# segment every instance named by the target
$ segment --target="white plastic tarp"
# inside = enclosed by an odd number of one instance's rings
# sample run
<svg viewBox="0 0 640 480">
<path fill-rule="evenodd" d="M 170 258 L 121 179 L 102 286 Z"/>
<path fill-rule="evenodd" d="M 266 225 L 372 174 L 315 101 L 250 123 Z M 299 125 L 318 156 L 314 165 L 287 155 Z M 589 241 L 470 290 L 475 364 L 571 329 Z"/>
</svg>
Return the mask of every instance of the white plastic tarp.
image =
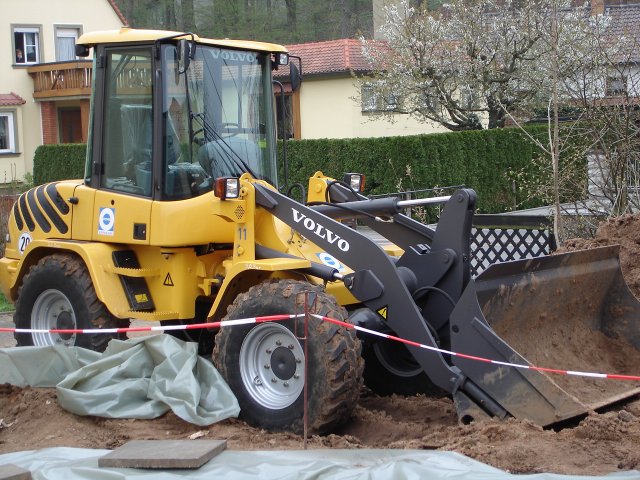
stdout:
<svg viewBox="0 0 640 480">
<path fill-rule="evenodd" d="M 22 452 L 0 455 L 0 465 L 12 464 L 31 471 L 34 478 L 41 480 L 121 480 L 132 479 L 175 480 L 179 479 L 204 480 L 227 478 L 237 480 L 253 479 L 308 480 L 322 479 L 341 480 L 386 480 L 409 479 L 452 480 L 639 480 L 639 471 L 619 472 L 604 476 L 572 476 L 546 473 L 527 475 L 511 474 L 452 452 L 412 450 L 328 450 L 288 451 L 224 451 L 197 470 L 155 470 L 108 468 L 98 468 L 98 459 L 110 451 L 72 448 L 51 448 L 38 451 Z"/>
<path fill-rule="evenodd" d="M 230 389 L 211 362 L 197 355 L 197 344 L 181 341 L 169 335 L 155 335 L 124 341 L 112 340 L 103 354 L 76 347 L 24 347 L 0 349 L 0 384 L 9 383 L 17 386 L 56 387 L 59 404 L 67 410 L 78 415 L 91 415 L 112 418 L 130 418 L 147 419 L 159 417 L 170 409 L 183 420 L 201 426 L 207 425 L 239 415 L 239 405 Z"/>
</svg>

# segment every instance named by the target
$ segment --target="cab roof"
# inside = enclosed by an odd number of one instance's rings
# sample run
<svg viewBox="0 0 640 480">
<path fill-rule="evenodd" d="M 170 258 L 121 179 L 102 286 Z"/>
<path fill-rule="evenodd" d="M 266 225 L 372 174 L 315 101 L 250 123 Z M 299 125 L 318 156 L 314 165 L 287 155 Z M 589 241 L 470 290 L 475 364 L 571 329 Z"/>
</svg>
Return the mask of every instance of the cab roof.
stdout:
<svg viewBox="0 0 640 480">
<path fill-rule="evenodd" d="M 186 38 L 191 38 L 191 34 L 187 34 L 183 32 L 157 30 L 135 29 L 128 27 L 123 27 L 118 30 L 112 30 L 91 32 L 83 34 L 75 43 L 92 47 L 101 44 L 150 42 L 169 37 L 178 37 L 182 35 Z M 194 35 L 194 39 L 198 43 L 227 48 L 232 48 L 255 51 L 268 52 L 287 52 L 287 49 L 283 46 L 276 44 L 252 41 L 223 39 L 207 39 Z"/>
</svg>

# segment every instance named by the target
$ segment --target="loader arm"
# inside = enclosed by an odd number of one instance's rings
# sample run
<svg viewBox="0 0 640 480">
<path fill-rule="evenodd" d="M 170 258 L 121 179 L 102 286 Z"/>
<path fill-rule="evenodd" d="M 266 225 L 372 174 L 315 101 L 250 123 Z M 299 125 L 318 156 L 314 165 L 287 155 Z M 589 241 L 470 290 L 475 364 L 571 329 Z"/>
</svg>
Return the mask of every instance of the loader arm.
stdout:
<svg viewBox="0 0 640 480">
<path fill-rule="evenodd" d="M 434 324 L 444 324 L 469 280 L 468 269 L 469 234 L 476 196 L 472 190 L 458 190 L 446 204 L 439 228 L 432 241 L 426 234 L 417 237 L 424 241 L 409 246 L 397 264 L 373 241 L 356 231 L 330 218 L 331 207 L 307 207 L 267 187 L 254 183 L 257 204 L 351 268 L 354 272 L 341 278 L 352 295 L 374 312 L 385 312 L 379 316 L 399 336 L 428 346 L 439 347 L 412 295 L 420 289 L 434 288 L 445 293 L 430 295 L 434 302 L 422 310 L 434 318 Z M 466 377 L 460 369 L 449 364 L 441 353 L 431 350 L 410 346 L 409 350 L 433 382 L 439 387 L 453 395 L 461 396 L 491 415 L 503 417 L 508 413 L 480 388 Z M 356 202 L 358 209 L 379 215 L 396 215 L 400 210 L 394 198 Z"/>
<path fill-rule="evenodd" d="M 425 243 L 425 241 L 430 245 L 435 235 L 435 231 L 430 227 L 394 210 L 389 213 L 391 222 L 382 222 L 368 216 L 359 214 L 354 211 L 357 207 L 346 209 L 327 205 L 315 209 L 335 219 L 356 217 L 365 225 L 375 231 L 394 244 L 405 250 L 413 245 Z M 335 183 L 327 190 L 332 203 L 352 203 L 356 201 L 369 201 L 367 197 L 355 191 L 349 190 L 339 183 Z M 312 181 L 323 181 L 312 177 Z M 396 199 L 387 199 L 391 201 Z"/>
</svg>

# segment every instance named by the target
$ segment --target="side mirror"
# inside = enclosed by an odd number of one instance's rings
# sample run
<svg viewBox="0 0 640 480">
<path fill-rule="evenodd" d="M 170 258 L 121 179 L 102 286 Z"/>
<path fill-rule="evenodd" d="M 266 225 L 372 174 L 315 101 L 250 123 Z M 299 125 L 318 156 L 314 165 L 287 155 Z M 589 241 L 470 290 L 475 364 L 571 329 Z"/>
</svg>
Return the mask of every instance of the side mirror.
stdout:
<svg viewBox="0 0 640 480">
<path fill-rule="evenodd" d="M 90 48 L 88 46 L 80 44 L 75 44 L 75 55 L 78 57 L 88 57 L 89 55 Z"/>
<path fill-rule="evenodd" d="M 178 63 L 177 61 L 178 74 L 182 74 L 186 72 L 190 64 L 190 61 L 193 56 L 195 48 L 195 44 L 187 39 L 180 39 L 176 50 Z"/>
<path fill-rule="evenodd" d="M 292 91 L 297 91 L 300 87 L 302 81 L 302 77 L 300 71 L 295 63 L 291 61 L 290 66 L 290 80 Z"/>
</svg>

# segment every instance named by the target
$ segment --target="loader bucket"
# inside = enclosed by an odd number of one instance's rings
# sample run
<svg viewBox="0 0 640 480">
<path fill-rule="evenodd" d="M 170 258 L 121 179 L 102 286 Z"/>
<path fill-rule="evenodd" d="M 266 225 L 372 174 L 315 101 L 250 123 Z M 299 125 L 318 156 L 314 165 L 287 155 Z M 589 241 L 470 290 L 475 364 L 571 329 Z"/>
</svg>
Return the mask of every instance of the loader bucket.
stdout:
<svg viewBox="0 0 640 480">
<path fill-rule="evenodd" d="M 640 375 L 640 303 L 629 290 L 623 278 L 616 246 L 600 248 L 493 265 L 470 283 L 452 317 L 453 327 L 452 350 L 507 362 L 572 371 Z M 484 363 L 453 357 L 453 363 L 509 413 L 518 418 L 526 418 L 542 426 L 547 426 L 585 413 L 640 393 L 640 382 L 635 382 L 548 373 Z"/>
</svg>

